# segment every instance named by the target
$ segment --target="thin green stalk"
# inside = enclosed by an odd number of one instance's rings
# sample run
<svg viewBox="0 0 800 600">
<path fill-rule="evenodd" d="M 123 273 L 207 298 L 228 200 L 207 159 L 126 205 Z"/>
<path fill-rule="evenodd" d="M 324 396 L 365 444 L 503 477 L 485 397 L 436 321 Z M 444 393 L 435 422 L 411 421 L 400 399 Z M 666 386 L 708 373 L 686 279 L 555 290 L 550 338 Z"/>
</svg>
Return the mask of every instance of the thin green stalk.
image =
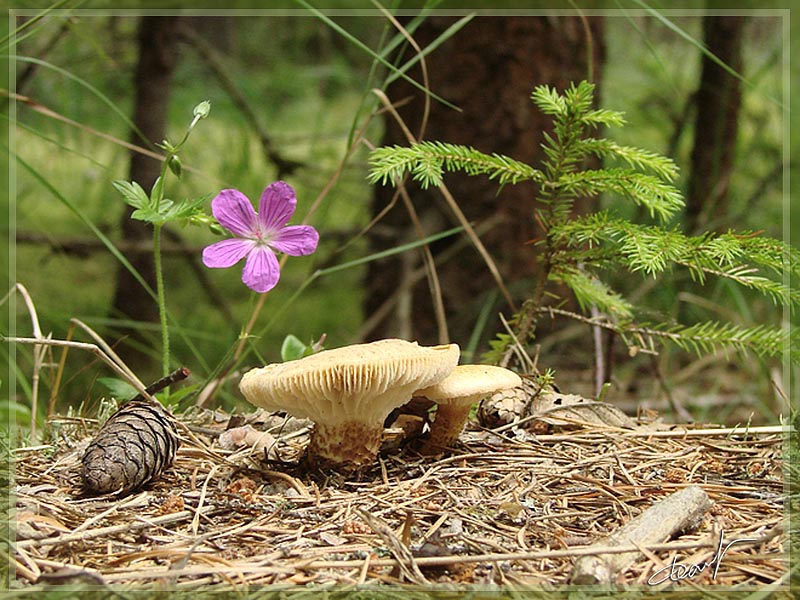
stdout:
<svg viewBox="0 0 800 600">
<path fill-rule="evenodd" d="M 555 250 L 549 230 L 555 218 L 555 212 L 554 208 L 561 199 L 558 191 L 553 197 L 548 189 L 548 184 L 555 188 L 562 173 L 566 172 L 566 166 L 567 158 L 565 146 L 559 138 L 557 148 L 557 159 L 547 165 L 548 181 L 543 185 L 542 198 L 548 198 L 542 211 L 546 217 L 538 220 L 545 228 L 545 243 L 539 269 L 537 270 L 535 287 L 531 297 L 525 300 L 520 310 L 515 333 L 517 337 L 523 344 L 532 339 L 535 333 L 539 315 L 538 309 L 542 304 L 547 284 L 552 268 L 552 257 Z M 510 345 L 504 356 L 504 362 L 508 361 L 514 348 Z"/>
<path fill-rule="evenodd" d="M 153 245 L 155 274 L 156 278 L 156 290 L 162 341 L 162 373 L 165 378 L 170 372 L 170 345 L 168 325 L 168 317 L 166 304 L 161 251 L 161 230 L 163 226 L 163 222 L 154 222 Z M 194 108 L 194 117 L 183 137 L 177 145 L 173 146 L 165 141 L 163 146 L 167 154 L 161 165 L 160 175 L 151 194 L 151 200 L 156 213 L 159 209 L 164 197 L 164 184 L 171 161 L 177 158 L 179 151 L 186 142 L 192 130 L 197 123 L 208 114 L 208 104 L 200 111 L 202 104 Z"/>
<path fill-rule="evenodd" d="M 170 347 L 166 308 L 164 280 L 163 279 L 161 248 L 161 225 L 155 223 L 153 238 L 154 264 L 155 268 L 157 300 L 159 309 L 159 314 L 162 342 L 162 371 L 164 376 L 168 375 L 170 371 Z"/>
</svg>

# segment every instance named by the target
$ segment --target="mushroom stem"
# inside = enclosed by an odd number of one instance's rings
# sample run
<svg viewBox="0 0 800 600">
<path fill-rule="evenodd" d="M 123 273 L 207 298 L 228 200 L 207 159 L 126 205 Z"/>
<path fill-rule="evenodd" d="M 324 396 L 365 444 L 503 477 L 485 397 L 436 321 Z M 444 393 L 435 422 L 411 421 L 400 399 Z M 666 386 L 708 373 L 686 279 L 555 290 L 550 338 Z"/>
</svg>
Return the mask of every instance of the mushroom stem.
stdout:
<svg viewBox="0 0 800 600">
<path fill-rule="evenodd" d="M 468 418 L 472 404 L 470 401 L 461 403 L 439 404 L 428 440 L 424 443 L 420 451 L 423 454 L 436 454 L 450 448 L 457 439 L 463 428 Z"/>
<path fill-rule="evenodd" d="M 357 421 L 346 421 L 335 425 L 318 422 L 312 431 L 311 437 L 306 456 L 308 461 L 317 466 L 326 466 L 335 465 L 339 467 L 359 467 L 373 462 L 380 448 L 383 431 L 383 427 L 380 421 L 376 426 Z"/>
</svg>

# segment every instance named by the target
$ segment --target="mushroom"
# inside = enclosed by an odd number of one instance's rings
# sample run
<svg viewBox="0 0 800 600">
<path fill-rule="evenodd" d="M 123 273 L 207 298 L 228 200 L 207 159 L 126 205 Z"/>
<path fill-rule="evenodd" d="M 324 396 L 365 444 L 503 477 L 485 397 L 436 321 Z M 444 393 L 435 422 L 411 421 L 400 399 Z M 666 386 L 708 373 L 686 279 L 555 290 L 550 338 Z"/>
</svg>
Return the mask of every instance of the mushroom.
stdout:
<svg viewBox="0 0 800 600">
<path fill-rule="evenodd" d="M 522 379 L 514 372 L 502 367 L 487 365 L 460 365 L 455 367 L 449 375 L 438 383 L 415 392 L 414 397 L 425 397 L 438 405 L 434 421 L 431 426 L 430 436 L 420 451 L 425 454 L 433 454 L 449 447 L 456 441 L 466 422 L 472 405 L 488 394 L 522 385 Z"/>
<path fill-rule="evenodd" d="M 380 447 L 384 420 L 393 409 L 409 401 L 414 391 L 440 381 L 454 369 L 461 353 L 457 344 L 426 347 L 400 339 L 386 339 L 369 343 L 353 345 L 324 351 L 296 360 L 253 369 L 243 375 L 239 388 L 248 401 L 269 410 L 282 410 L 296 417 L 311 419 L 315 423 L 306 456 L 309 463 L 322 466 L 360 467 L 374 460 Z"/>
</svg>

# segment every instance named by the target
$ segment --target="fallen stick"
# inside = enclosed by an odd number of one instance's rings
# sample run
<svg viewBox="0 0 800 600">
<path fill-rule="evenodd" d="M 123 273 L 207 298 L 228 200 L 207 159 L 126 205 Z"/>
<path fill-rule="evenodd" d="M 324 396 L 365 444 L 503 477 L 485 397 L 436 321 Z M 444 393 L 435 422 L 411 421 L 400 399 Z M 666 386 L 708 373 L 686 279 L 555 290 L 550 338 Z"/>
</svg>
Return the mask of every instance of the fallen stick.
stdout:
<svg viewBox="0 0 800 600">
<path fill-rule="evenodd" d="M 146 519 L 140 516 L 138 521 L 71 533 L 59 536 L 40 539 L 23 539 L 15 543 L 16 548 L 42 547 L 83 541 L 109 535 L 141 529 L 180 522 L 194 516 L 196 511 L 192 510 L 185 510 L 179 512 L 162 515 Z M 207 507 L 201 511 L 203 516 L 210 515 L 215 512 L 219 512 L 219 508 Z"/>
<path fill-rule="evenodd" d="M 589 547 L 605 548 L 628 545 L 632 543 L 638 546 L 644 546 L 663 542 L 679 531 L 689 528 L 694 525 L 712 504 L 707 494 L 701 487 L 694 485 L 680 490 L 661 500 L 607 537 Z M 641 556 L 641 551 L 613 554 L 605 554 L 599 553 L 583 557 L 576 561 L 570 580 L 575 585 L 591 585 L 612 583 L 617 573 L 625 569 Z"/>
</svg>

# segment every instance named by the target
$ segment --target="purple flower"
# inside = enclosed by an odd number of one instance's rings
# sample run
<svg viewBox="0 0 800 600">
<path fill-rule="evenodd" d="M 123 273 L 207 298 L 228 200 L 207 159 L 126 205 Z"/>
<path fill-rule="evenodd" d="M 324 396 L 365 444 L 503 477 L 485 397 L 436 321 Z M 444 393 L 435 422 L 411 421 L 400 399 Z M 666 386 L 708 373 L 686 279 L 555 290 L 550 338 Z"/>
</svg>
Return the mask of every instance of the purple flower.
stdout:
<svg viewBox="0 0 800 600">
<path fill-rule="evenodd" d="M 313 227 L 306 225 L 286 225 L 296 209 L 296 192 L 290 185 L 280 180 L 269 185 L 261 195 L 258 213 L 255 212 L 249 199 L 236 189 L 224 189 L 211 201 L 212 212 L 217 222 L 236 236 L 205 247 L 202 254 L 203 263 L 210 268 L 229 268 L 246 257 L 242 280 L 249 288 L 261 293 L 269 291 L 279 282 L 280 270 L 274 250 L 293 256 L 309 255 L 316 250 L 319 234 Z"/>
</svg>

